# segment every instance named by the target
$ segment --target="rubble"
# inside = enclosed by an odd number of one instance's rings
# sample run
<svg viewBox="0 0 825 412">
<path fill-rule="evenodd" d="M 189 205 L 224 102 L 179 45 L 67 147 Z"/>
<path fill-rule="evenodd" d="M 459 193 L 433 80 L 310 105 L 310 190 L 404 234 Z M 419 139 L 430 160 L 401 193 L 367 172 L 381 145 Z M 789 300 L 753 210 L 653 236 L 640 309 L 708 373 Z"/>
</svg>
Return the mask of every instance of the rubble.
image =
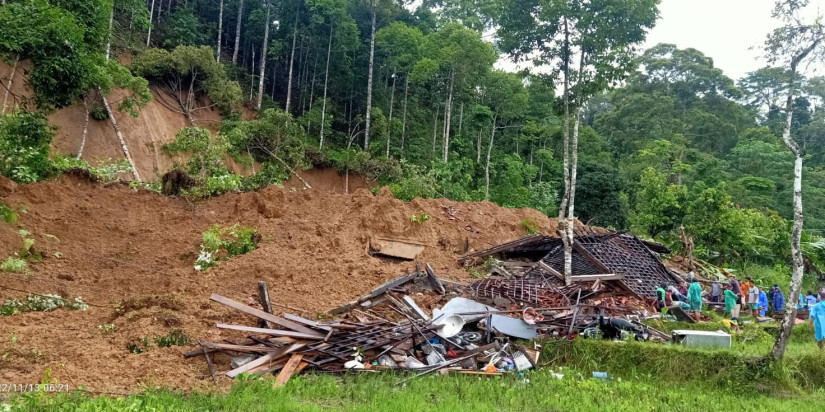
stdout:
<svg viewBox="0 0 825 412">
<path fill-rule="evenodd" d="M 329 311 L 338 318 L 321 322 L 290 314 L 273 315 L 265 283 L 259 281 L 258 296 L 263 311 L 217 294 L 211 295 L 211 300 L 257 318 L 256 326 L 217 323 L 216 328 L 246 332 L 247 338 L 222 342 L 199 341 L 201 349 L 187 353 L 187 357 L 204 355 L 212 376 L 216 377 L 212 357 L 219 353 L 232 356 L 232 369 L 224 373 L 231 378 L 246 373 L 259 375 L 277 372 L 276 385 L 282 384 L 305 368 L 333 372 L 365 370 L 414 370 L 418 376 L 434 372 L 494 375 L 537 367 L 540 348 L 534 341 L 532 348 L 517 344 L 510 339 L 569 338 L 576 336 L 668 341 L 670 337 L 641 323 L 640 319 L 655 314 L 653 295 L 657 282 L 670 280 L 671 274 L 660 262 L 656 253 L 665 253 L 667 248 L 620 232 L 590 231 L 574 237 L 573 282 L 565 287 L 561 273 L 564 261 L 559 258 L 561 239 L 541 235 L 532 235 L 463 256 L 460 261 L 467 265 L 494 255 L 500 258 L 490 276 L 465 285 L 440 278 L 428 264 L 416 264 L 416 270 L 385 283 L 362 297 Z"/>
</svg>

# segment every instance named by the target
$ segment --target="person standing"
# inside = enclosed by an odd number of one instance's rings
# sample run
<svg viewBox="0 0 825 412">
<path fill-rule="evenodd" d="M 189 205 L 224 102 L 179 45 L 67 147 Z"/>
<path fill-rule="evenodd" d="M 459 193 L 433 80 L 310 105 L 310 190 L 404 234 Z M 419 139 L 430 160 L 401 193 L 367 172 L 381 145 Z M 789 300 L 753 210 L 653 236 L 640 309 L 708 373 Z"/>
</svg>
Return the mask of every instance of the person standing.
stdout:
<svg viewBox="0 0 825 412">
<path fill-rule="evenodd" d="M 748 277 L 748 283 L 749 287 L 748 292 L 748 302 L 751 313 L 754 318 L 758 318 L 759 296 L 759 290 L 752 281 Z"/>
<path fill-rule="evenodd" d="M 758 298 L 758 312 L 760 317 L 764 317 L 769 307 L 768 299 L 767 295 L 763 289 L 763 288 L 759 287 L 758 290 L 759 291 Z"/>
<path fill-rule="evenodd" d="M 702 299 L 702 289 L 699 283 L 694 281 L 690 286 L 687 292 L 689 307 L 692 316 L 696 322 L 701 321 Z"/>
<path fill-rule="evenodd" d="M 805 297 L 805 309 L 810 310 L 818 303 L 818 299 L 814 295 L 812 291 L 808 291 L 808 296 Z"/>
<path fill-rule="evenodd" d="M 665 305 L 665 298 L 666 292 L 664 288 L 665 286 L 666 285 L 662 284 L 656 289 L 657 297 L 657 308 L 660 312 L 664 309 Z"/>
<path fill-rule="evenodd" d="M 784 295 L 779 287 L 775 284 L 773 288 L 773 295 L 772 299 L 773 309 L 775 313 L 780 312 L 784 309 L 785 299 Z"/>
<path fill-rule="evenodd" d="M 731 288 L 731 291 L 738 296 L 741 295 L 741 290 L 740 283 L 736 280 L 735 276 L 732 275 L 729 279 L 729 284 Z"/>
<path fill-rule="evenodd" d="M 709 297 L 709 302 L 718 303 L 722 302 L 722 287 L 718 280 L 714 280 L 711 286 Z"/>
<path fill-rule="evenodd" d="M 825 292 L 820 295 L 820 302 L 811 308 L 809 315 L 809 320 L 808 329 L 810 330 L 813 324 L 815 328 L 815 338 L 820 349 L 823 349 L 825 344 L 825 300 Z"/>
</svg>

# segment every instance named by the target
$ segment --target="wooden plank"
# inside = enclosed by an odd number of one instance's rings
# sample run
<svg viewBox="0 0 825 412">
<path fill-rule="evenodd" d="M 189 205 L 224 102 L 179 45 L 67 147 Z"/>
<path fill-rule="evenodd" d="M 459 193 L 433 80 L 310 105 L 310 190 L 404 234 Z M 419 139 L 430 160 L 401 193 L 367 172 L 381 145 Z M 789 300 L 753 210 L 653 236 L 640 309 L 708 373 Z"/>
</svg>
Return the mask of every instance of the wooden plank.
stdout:
<svg viewBox="0 0 825 412">
<path fill-rule="evenodd" d="M 590 282 L 598 280 L 604 281 L 611 280 L 622 280 L 626 277 L 620 274 L 606 273 L 607 274 L 585 275 L 576 275 L 571 277 L 573 282 Z"/>
<path fill-rule="evenodd" d="M 301 325 L 262 311 L 248 306 L 228 298 L 213 293 L 209 298 L 212 300 L 240 311 L 276 324 L 282 327 L 298 332 L 309 335 L 314 335 L 321 338 L 324 336 L 316 331 Z M 283 336 L 290 336 L 288 335 L 280 335 Z"/>
<path fill-rule="evenodd" d="M 322 335 L 308 334 L 286 330 L 281 330 L 261 328 L 227 324 L 217 324 L 216 327 L 223 329 L 228 329 L 249 332 L 265 334 L 276 336 L 283 336 L 306 339 L 313 340 L 321 340 L 325 337 Z"/>
<path fill-rule="evenodd" d="M 246 372 L 259 366 L 266 364 L 271 361 L 282 355 L 275 353 L 269 353 L 271 354 L 264 355 L 237 368 L 226 372 L 226 375 L 232 378 L 244 372 Z"/>
<path fill-rule="evenodd" d="M 227 344 L 208 342 L 200 342 L 200 345 L 206 348 L 218 350 L 225 350 L 239 352 L 249 352 L 266 353 L 277 352 L 282 351 L 282 348 L 275 347 L 261 346 L 241 345 Z"/>
<path fill-rule="evenodd" d="M 273 386 L 277 388 L 286 384 L 298 367 L 304 355 L 300 354 L 293 354 L 281 370 L 276 378 L 275 382 Z"/>
<path fill-rule="evenodd" d="M 553 268 L 543 261 L 538 261 L 537 266 L 543 270 L 564 281 L 564 275 L 557 271 Z"/>
<path fill-rule="evenodd" d="M 288 320 L 303 324 L 304 325 L 320 329 L 328 332 L 331 328 L 328 326 L 319 325 L 317 322 L 295 315 L 290 314 L 284 312 L 283 317 Z"/>
<path fill-rule="evenodd" d="M 414 260 L 425 248 L 424 244 L 406 240 L 398 240 L 382 238 L 375 238 L 370 240 L 370 249 L 373 253 L 407 260 Z"/>
<path fill-rule="evenodd" d="M 214 382 L 217 383 L 217 380 L 216 375 L 214 370 L 214 366 L 208 351 L 204 349 L 204 353 L 207 363 L 209 372 L 212 377 Z M 205 342 L 200 342 L 200 344 L 203 348 Z"/>
<path fill-rule="evenodd" d="M 442 295 L 446 293 L 445 289 L 443 285 L 434 271 L 431 265 L 428 262 L 425 266 L 425 270 L 427 274 L 429 282 L 431 285 L 434 291 Z"/>
</svg>

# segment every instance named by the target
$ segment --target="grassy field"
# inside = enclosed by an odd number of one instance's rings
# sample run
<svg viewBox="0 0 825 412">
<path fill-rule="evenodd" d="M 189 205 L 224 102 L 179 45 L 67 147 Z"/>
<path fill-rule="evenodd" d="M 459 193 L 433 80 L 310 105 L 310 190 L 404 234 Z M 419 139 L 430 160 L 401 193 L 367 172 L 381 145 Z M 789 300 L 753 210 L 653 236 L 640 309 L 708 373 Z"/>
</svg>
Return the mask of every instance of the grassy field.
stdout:
<svg viewBox="0 0 825 412">
<path fill-rule="evenodd" d="M 449 376 L 426 376 L 400 384 L 402 376 L 390 374 L 367 374 L 344 376 L 312 375 L 291 380 L 285 387 L 273 389 L 271 379 L 237 383 L 229 394 L 220 394 L 153 392 L 123 398 L 95 397 L 79 394 L 39 398 L 18 398 L 10 410 L 33 411 L 142 411 L 146 410 L 169 411 L 421 411 L 597 411 L 712 411 L 716 410 L 769 411 L 818 411 L 825 402 L 825 394 L 822 390 L 792 397 L 770 397 L 748 389 L 726 388 L 694 382 L 687 384 L 662 383 L 654 379 L 623 380 L 618 378 L 610 381 L 595 380 L 571 369 L 561 369 L 564 378 L 558 380 L 547 370 L 529 373 L 524 376 L 493 377 Z"/>
</svg>

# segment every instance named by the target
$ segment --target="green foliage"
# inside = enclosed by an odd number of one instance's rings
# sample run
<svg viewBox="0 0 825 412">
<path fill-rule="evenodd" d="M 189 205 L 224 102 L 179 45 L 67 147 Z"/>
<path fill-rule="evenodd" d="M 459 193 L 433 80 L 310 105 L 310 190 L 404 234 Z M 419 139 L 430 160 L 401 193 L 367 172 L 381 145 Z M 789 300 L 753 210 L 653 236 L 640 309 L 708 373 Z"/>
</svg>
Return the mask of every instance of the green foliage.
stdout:
<svg viewBox="0 0 825 412">
<path fill-rule="evenodd" d="M 522 219 L 521 224 L 522 228 L 524 228 L 527 235 L 537 234 L 541 232 L 541 229 L 539 225 L 535 220 L 531 219 Z"/>
<path fill-rule="evenodd" d="M 0 115 L 0 173 L 20 183 L 29 183 L 38 181 L 53 174 L 53 167 L 49 159 L 49 148 L 54 135 L 55 128 L 49 125 L 47 119 L 41 114 L 25 112 L 21 113 Z"/>
<path fill-rule="evenodd" d="M 420 214 L 416 215 L 412 215 L 410 218 L 410 222 L 422 224 L 427 221 L 431 218 L 431 216 L 425 212 L 421 212 Z"/>
<path fill-rule="evenodd" d="M 214 54 L 210 47 L 177 46 L 171 52 L 163 49 L 149 49 L 136 56 L 132 62 L 131 68 L 137 75 L 142 76 L 167 88 L 167 93 L 178 93 L 185 92 L 194 94 L 191 99 L 185 98 L 181 100 L 182 110 L 186 113 L 190 113 L 198 108 L 193 106 L 199 94 L 205 93 L 222 113 L 226 115 L 240 111 L 243 97 L 240 85 L 235 81 L 229 80 L 222 66 L 215 61 Z"/>
<path fill-rule="evenodd" d="M 190 341 L 189 337 L 185 334 L 183 330 L 179 329 L 176 329 L 171 331 L 165 336 L 154 337 L 154 341 L 158 347 L 184 346 L 188 345 Z"/>
<path fill-rule="evenodd" d="M 127 344 L 127 349 L 130 353 L 135 354 L 139 354 L 149 350 L 151 347 L 151 341 L 147 338 L 144 337 L 131 343 Z"/>
<path fill-rule="evenodd" d="M 9 207 L 2 203 L 0 203 L 0 220 L 6 223 L 15 223 L 19 216 L 13 209 Z"/>
<path fill-rule="evenodd" d="M 129 163 L 125 159 L 111 160 L 98 162 L 97 166 L 93 166 L 83 159 L 78 159 L 71 157 L 65 157 L 59 154 L 55 154 L 54 166 L 56 171 L 60 173 L 64 173 L 76 169 L 80 169 L 85 171 L 98 180 L 105 183 L 116 181 L 120 174 L 132 172 Z"/>
<path fill-rule="evenodd" d="M 228 139 L 220 134 L 213 136 L 208 129 L 197 127 L 184 127 L 178 131 L 173 142 L 163 146 L 163 150 L 170 154 L 185 153 L 191 155 L 187 161 L 188 173 L 193 175 L 208 176 L 223 176 L 229 173 L 223 161 L 230 146 Z"/>
<path fill-rule="evenodd" d="M 4 272 L 17 273 L 24 272 L 27 268 L 27 264 L 25 260 L 18 258 L 13 257 L 9 257 L 0 265 L 0 269 Z"/>
<path fill-rule="evenodd" d="M 167 20 L 164 20 L 160 28 L 163 39 L 163 46 L 171 49 L 180 46 L 196 46 L 203 43 L 207 40 L 206 36 L 210 34 L 198 19 L 194 9 L 191 5 L 178 8 L 171 14 Z"/>
<path fill-rule="evenodd" d="M 250 252 L 256 249 L 258 243 L 262 240 L 261 236 L 256 229 L 248 227 L 242 227 L 237 223 L 230 227 L 222 227 L 216 224 L 208 230 L 202 233 L 202 242 L 200 255 L 196 262 L 195 269 L 199 271 L 205 271 L 212 267 L 217 266 L 220 259 L 232 257 Z"/>
<path fill-rule="evenodd" d="M 108 119 L 109 116 L 107 111 L 104 106 L 100 105 L 95 105 L 89 112 L 91 118 L 98 121 L 102 121 Z"/>
<path fill-rule="evenodd" d="M 61 308 L 72 310 L 80 310 L 84 311 L 88 309 L 88 305 L 81 300 L 80 296 L 70 300 L 62 298 L 59 294 L 46 294 L 44 295 L 30 295 L 23 301 L 13 299 L 5 301 L 0 310 L 0 314 L 5 315 L 12 315 L 17 313 L 32 312 L 49 312 Z"/>
</svg>

